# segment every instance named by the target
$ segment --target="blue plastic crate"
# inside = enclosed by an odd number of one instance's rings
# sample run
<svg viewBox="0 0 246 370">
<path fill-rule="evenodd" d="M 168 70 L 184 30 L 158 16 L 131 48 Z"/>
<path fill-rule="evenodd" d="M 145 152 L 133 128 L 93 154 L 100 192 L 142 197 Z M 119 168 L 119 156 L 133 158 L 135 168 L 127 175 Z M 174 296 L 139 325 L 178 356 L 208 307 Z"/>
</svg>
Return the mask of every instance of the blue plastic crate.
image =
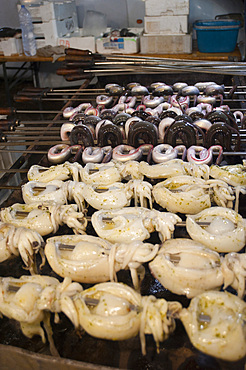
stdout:
<svg viewBox="0 0 246 370">
<path fill-rule="evenodd" d="M 198 50 L 201 52 L 208 53 L 233 52 L 236 46 L 239 29 L 241 26 L 241 22 L 237 20 L 228 19 L 224 20 L 214 20 L 196 21 L 193 25 L 194 30 L 196 30 L 197 38 Z"/>
</svg>

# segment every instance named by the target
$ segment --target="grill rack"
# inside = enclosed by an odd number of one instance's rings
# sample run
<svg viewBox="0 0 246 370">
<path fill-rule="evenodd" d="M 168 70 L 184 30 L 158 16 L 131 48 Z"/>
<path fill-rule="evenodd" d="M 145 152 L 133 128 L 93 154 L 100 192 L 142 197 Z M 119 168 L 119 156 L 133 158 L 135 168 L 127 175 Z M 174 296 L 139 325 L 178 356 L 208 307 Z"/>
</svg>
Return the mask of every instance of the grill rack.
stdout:
<svg viewBox="0 0 246 370">
<path fill-rule="evenodd" d="M 68 364 L 63 358 L 52 362 L 55 369 L 65 362 L 67 366 L 75 366 L 79 369 L 93 368 L 98 369 L 127 368 L 141 369 L 150 367 L 155 368 L 162 367 L 164 363 L 166 369 L 191 368 L 209 369 L 215 368 L 233 370 L 244 370 L 244 361 L 230 364 L 207 356 L 194 349 L 188 339 L 181 324 L 177 321 L 177 327 L 174 334 L 165 342 L 161 346 L 160 354 L 156 355 L 156 347 L 152 338 L 147 337 L 147 355 L 144 359 L 141 355 L 139 339 L 135 338 L 122 342 L 109 342 L 93 338 L 85 334 L 81 339 L 74 333 L 74 329 L 65 316 L 61 315 L 61 323 L 54 327 L 54 340 L 62 357 L 74 360 Z M 22 125 L 13 132 L 4 132 L 9 140 L 0 144 L 0 153 L 13 152 L 21 155 L 10 167 L 0 169 L 2 175 L 0 187 L 0 196 L 3 201 L 1 206 L 8 206 L 21 200 L 20 186 L 27 181 L 26 175 L 29 167 L 33 164 L 38 164 L 49 167 L 46 154 L 50 146 L 60 143 L 59 134 L 54 139 L 50 137 L 46 138 L 50 132 L 58 134 L 60 125 L 66 120 L 61 119 L 61 110 L 80 101 L 77 95 L 78 91 L 85 93 L 85 99 L 92 100 L 92 93 L 103 92 L 103 87 L 87 90 L 86 86 L 91 82 L 88 80 L 77 90 L 72 91 L 71 97 L 66 96 L 58 102 L 66 100 L 66 104 L 55 113 L 55 117 L 50 120 L 21 120 Z M 41 354 L 35 361 L 43 361 L 49 354 L 48 345 L 41 345 L 39 341 L 26 339 L 19 331 L 16 335 L 16 324 L 4 318 L 4 326 L 15 339 L 11 338 L 6 339 L 6 335 L 0 329 L 0 355 L 2 349 L 7 343 L 18 348 L 31 349 L 31 352 Z M 167 299 L 181 301 L 184 307 L 188 305 L 189 300 L 182 297 L 178 297 L 164 289 L 151 275 L 147 268 L 141 291 L 142 295 L 147 294 L 153 294 L 159 297 L 163 296 Z M 234 95 L 234 99 L 227 102 L 233 105 L 232 109 L 246 111 L 244 99 L 246 94 L 246 83 L 244 78 L 235 77 L 232 84 L 227 84 L 225 88 L 228 92 L 232 87 L 235 81 L 242 83 Z M 0 267 L 0 276 L 9 276 L 9 271 L 14 269 L 14 275 L 25 274 L 21 267 L 22 263 L 14 260 L 3 263 Z M 119 281 L 124 281 L 130 284 L 130 280 L 127 272 L 119 272 Z M 49 266 L 45 266 L 42 274 L 54 275 Z M 19 130 L 26 139 L 17 142 Z M 43 137 L 38 136 L 39 128 L 43 129 Z M 240 130 L 241 136 L 244 140 L 245 130 Z M 22 113 L 17 110 L 16 114 L 20 116 L 28 114 Z M 152 77 L 153 82 L 160 80 L 156 76 Z M 70 232 L 63 228 L 60 233 Z M 218 83 L 222 83 L 224 78 L 220 77 Z M 27 355 L 25 350 L 22 354 L 23 358 Z M 197 76 L 194 83 L 201 80 Z M 40 114 L 39 109 L 36 113 L 31 114 Z M 186 81 L 183 75 L 181 80 Z M 181 232 L 175 236 L 180 237 Z M 174 80 L 179 80 L 176 75 Z M 46 99 L 41 102 L 46 104 Z M 106 85 L 106 81 L 101 83 Z M 47 110 L 47 114 L 52 111 Z M 62 335 L 62 340 L 58 337 Z"/>
</svg>

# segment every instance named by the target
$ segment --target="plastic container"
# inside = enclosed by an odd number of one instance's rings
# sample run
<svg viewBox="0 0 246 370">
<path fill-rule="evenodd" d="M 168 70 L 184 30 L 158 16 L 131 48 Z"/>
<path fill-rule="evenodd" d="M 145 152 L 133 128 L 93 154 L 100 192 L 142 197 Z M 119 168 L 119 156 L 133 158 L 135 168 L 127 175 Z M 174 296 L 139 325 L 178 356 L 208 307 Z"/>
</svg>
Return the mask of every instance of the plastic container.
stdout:
<svg viewBox="0 0 246 370">
<path fill-rule="evenodd" d="M 193 25 L 193 29 L 196 30 L 197 37 L 198 51 L 206 53 L 222 53 L 230 52 L 234 51 L 237 42 L 238 34 L 239 30 L 241 26 L 241 22 L 237 20 L 227 19 L 223 20 L 202 20 L 196 21 Z"/>
<path fill-rule="evenodd" d="M 22 39 L 24 54 L 27 56 L 32 56 L 36 55 L 37 50 L 35 36 L 34 36 L 32 20 L 30 13 L 26 8 L 25 5 L 21 5 L 21 7 L 19 13 L 19 17 L 20 27 L 22 31 Z"/>
</svg>

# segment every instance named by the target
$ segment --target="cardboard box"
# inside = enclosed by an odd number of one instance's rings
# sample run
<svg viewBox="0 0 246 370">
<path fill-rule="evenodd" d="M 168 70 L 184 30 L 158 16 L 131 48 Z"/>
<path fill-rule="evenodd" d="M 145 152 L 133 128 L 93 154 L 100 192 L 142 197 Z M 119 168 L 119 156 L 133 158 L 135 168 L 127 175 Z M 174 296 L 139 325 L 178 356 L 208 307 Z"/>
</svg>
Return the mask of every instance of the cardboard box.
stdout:
<svg viewBox="0 0 246 370">
<path fill-rule="evenodd" d="M 192 34 L 168 35 L 155 35 L 145 34 L 140 37 L 140 52 L 144 54 L 173 54 L 192 53 Z"/>
<path fill-rule="evenodd" d="M 188 15 L 189 13 L 189 0 L 171 0 L 173 1 L 167 0 L 145 0 L 145 15 L 148 16 L 172 15 Z"/>
<path fill-rule="evenodd" d="M 148 34 L 166 34 L 170 35 L 175 34 L 184 34 L 188 33 L 188 16 L 186 15 L 172 16 L 166 15 L 162 15 L 164 16 L 150 16 L 152 17 L 146 16 L 144 19 L 145 29 L 145 33 Z"/>
</svg>

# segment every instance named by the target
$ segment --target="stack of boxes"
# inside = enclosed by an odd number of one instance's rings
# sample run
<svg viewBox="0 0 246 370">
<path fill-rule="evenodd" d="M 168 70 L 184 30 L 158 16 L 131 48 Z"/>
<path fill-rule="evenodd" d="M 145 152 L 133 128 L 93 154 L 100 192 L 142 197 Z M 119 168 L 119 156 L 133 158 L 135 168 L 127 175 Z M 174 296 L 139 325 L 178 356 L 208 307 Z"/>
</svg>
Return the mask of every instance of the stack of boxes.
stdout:
<svg viewBox="0 0 246 370">
<path fill-rule="evenodd" d="M 189 32 L 188 26 L 189 10 L 189 0 L 174 0 L 170 1 L 166 0 L 145 0 L 144 34 L 140 39 L 140 45 L 141 53 L 167 54 L 192 53 L 192 36 Z"/>
<path fill-rule="evenodd" d="M 78 27 L 77 12 L 75 0 L 66 0 L 64 1 L 44 1 L 41 3 L 31 3 L 26 6 L 30 13 L 31 14 L 34 28 L 34 32 L 36 39 L 37 44 L 37 48 L 43 47 L 49 45 L 56 46 L 57 44 L 58 37 L 63 37 L 72 35 L 78 31 Z M 20 5 L 18 5 L 18 12 L 20 8 Z"/>
</svg>

